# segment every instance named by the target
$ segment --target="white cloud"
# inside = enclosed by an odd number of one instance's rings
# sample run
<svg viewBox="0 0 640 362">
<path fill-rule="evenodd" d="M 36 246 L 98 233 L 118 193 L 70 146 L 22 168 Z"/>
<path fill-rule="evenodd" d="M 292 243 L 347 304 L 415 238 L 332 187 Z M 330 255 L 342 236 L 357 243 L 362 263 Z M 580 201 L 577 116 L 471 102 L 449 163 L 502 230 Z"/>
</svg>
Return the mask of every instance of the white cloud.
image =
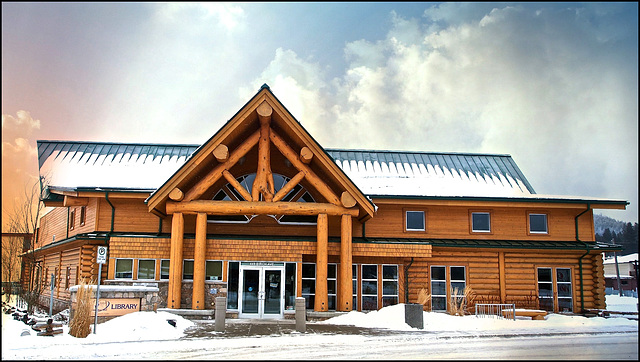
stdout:
<svg viewBox="0 0 640 362">
<path fill-rule="evenodd" d="M 511 153 L 538 193 L 618 198 L 631 201 L 632 218 L 637 219 L 637 190 L 638 140 L 637 78 L 630 78 L 628 74 L 637 74 L 637 60 L 617 44 L 616 32 L 608 32 L 609 38 L 602 35 L 609 28 L 600 25 L 598 31 L 589 30 L 584 21 L 587 15 L 597 19 L 597 14 L 586 9 L 578 15 L 575 9 L 534 9 L 504 6 L 484 13 L 468 12 L 468 21 L 445 22 L 452 14 L 438 13 L 439 27 L 422 24 L 419 19 L 401 19 L 396 16 L 386 39 L 375 42 L 360 40 L 345 45 L 348 68 L 342 77 L 326 83 L 319 79 L 320 67 L 297 57 L 293 51 L 279 52 L 261 78 L 253 83 L 278 82 L 273 92 L 299 116 L 302 123 L 326 147 L 427 150 L 433 151 Z"/>
</svg>

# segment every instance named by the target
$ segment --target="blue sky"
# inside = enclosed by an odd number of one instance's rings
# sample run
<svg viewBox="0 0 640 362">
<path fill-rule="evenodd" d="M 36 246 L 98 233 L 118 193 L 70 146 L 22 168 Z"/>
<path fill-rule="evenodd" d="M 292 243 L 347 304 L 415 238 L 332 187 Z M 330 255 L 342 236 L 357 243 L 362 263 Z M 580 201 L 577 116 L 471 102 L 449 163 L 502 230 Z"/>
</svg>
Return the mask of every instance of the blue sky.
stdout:
<svg viewBox="0 0 640 362">
<path fill-rule="evenodd" d="M 3 211 L 28 178 L 38 175 L 35 148 L 37 139 L 136 142 L 203 143 L 240 109 L 265 83 L 301 123 L 326 148 L 378 149 L 511 154 L 538 193 L 621 199 L 631 202 L 627 211 L 601 211 L 622 221 L 638 221 L 638 3 L 398 3 L 20 3 L 2 2 L 2 145 Z"/>
</svg>

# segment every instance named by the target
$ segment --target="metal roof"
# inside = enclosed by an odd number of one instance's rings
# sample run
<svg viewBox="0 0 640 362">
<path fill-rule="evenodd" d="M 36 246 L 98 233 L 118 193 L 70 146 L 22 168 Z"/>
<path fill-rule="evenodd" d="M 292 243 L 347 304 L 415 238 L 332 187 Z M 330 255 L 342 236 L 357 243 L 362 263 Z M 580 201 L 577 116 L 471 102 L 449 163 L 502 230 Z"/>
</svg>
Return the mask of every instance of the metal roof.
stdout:
<svg viewBox="0 0 640 362">
<path fill-rule="evenodd" d="M 158 187 L 178 169 L 199 146 L 195 145 L 175 144 L 152 144 L 66 141 L 37 141 L 40 176 L 45 177 L 47 184 L 53 187 L 69 189 L 87 188 L 116 189 L 154 190 Z"/>
<path fill-rule="evenodd" d="M 552 201 L 599 202 L 624 203 L 619 200 L 536 194 L 510 155 L 453 153 L 327 149 L 326 152 L 364 194 L 374 198 L 470 198 L 481 200 L 508 198 L 512 200 L 548 202 Z M 202 145 L 188 144 L 122 143 L 105 142 L 44 141 L 37 141 L 40 176 L 45 178 L 45 184 L 54 189 L 73 191 L 113 191 L 152 192 L 162 186 Z"/>
<path fill-rule="evenodd" d="M 448 153 L 391 151 L 328 149 L 327 152 L 364 193 L 370 195 L 417 196 L 458 196 L 481 197 L 525 197 L 536 193 L 510 155 L 459 153 Z"/>
</svg>

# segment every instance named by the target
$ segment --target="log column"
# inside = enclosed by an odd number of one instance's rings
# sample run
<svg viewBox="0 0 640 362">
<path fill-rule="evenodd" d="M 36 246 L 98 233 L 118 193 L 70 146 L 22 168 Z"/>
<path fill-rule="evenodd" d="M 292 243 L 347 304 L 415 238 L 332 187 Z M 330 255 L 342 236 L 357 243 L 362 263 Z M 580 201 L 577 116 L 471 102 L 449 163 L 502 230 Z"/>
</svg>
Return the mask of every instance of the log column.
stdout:
<svg viewBox="0 0 640 362">
<path fill-rule="evenodd" d="M 172 218 L 171 245 L 170 258 L 170 268 L 168 298 L 168 307 L 174 309 L 179 309 L 181 302 L 182 274 L 183 250 L 184 226 L 184 217 L 182 213 L 173 213 Z"/>
<path fill-rule="evenodd" d="M 353 294 L 352 287 L 352 215 L 342 215 L 341 224 L 341 243 L 340 260 L 339 279 L 338 283 L 339 287 L 338 302 L 338 311 L 352 311 L 352 305 Z"/>
<path fill-rule="evenodd" d="M 315 300 L 314 311 L 328 311 L 328 288 L 327 284 L 328 264 L 328 218 L 327 214 L 319 214 L 317 218 L 317 248 L 316 271 L 316 279 Z"/>
<path fill-rule="evenodd" d="M 192 309 L 197 310 L 205 309 L 205 277 L 206 263 L 205 259 L 206 249 L 207 219 L 207 213 L 198 213 L 196 221 L 195 247 L 194 254 L 193 288 L 192 301 Z"/>
</svg>

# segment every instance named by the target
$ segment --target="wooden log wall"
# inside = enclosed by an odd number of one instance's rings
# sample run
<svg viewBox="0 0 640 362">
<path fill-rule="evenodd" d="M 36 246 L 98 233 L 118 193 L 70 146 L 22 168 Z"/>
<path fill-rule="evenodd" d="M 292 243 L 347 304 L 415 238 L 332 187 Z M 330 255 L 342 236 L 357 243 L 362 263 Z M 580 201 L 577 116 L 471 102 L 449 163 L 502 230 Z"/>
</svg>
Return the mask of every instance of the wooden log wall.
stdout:
<svg viewBox="0 0 640 362">
<path fill-rule="evenodd" d="M 67 225 L 68 211 L 66 207 L 57 207 L 52 210 L 41 218 L 37 245 L 38 248 L 49 244 L 53 242 L 54 234 L 55 236 L 55 241 L 59 241 L 65 239 L 67 236 Z"/>
<path fill-rule="evenodd" d="M 575 240 L 575 216 L 585 210 L 579 209 L 550 208 L 543 205 L 534 208 L 535 204 L 528 206 L 483 207 L 479 204 L 469 204 L 469 206 L 454 206 L 428 205 L 424 203 L 413 205 L 380 204 L 375 217 L 366 222 L 366 237 L 430 238 L 461 239 L 527 240 Z M 487 211 L 491 213 L 491 234 L 475 233 L 470 232 L 470 211 Z M 410 231 L 404 231 L 404 215 L 406 210 L 426 211 L 426 230 L 422 232 Z M 548 215 L 549 234 L 528 234 L 528 216 L 530 212 L 539 213 L 544 213 Z M 591 241 L 595 240 L 593 225 L 593 214 L 590 210 L 579 218 L 579 236 L 582 241 Z"/>
<path fill-rule="evenodd" d="M 580 312 L 581 305 L 579 259 L 585 251 L 525 250 L 441 248 L 435 247 L 431 258 L 415 259 L 409 270 L 409 302 L 417 302 L 420 289 L 424 288 L 430 293 L 430 266 L 465 266 L 467 284 L 476 294 L 476 303 L 516 303 L 517 307 L 539 309 L 537 302 L 537 267 L 571 268 L 573 307 L 574 312 Z M 604 275 L 601 253 L 594 252 L 583 258 L 584 309 L 603 309 L 605 304 Z M 504 267 L 504 290 L 501 289 L 500 253 L 503 253 Z M 410 261 L 405 258 L 405 266 Z"/>
</svg>

